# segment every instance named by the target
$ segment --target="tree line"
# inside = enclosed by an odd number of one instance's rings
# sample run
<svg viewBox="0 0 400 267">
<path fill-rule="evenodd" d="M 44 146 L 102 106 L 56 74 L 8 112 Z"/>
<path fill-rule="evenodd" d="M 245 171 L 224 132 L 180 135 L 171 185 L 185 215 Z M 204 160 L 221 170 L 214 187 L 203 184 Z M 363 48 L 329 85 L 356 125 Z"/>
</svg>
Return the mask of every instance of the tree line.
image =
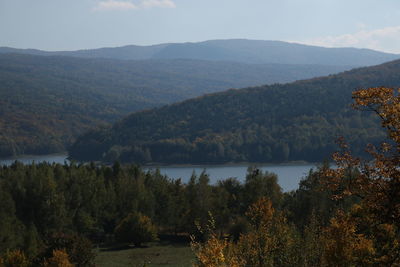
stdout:
<svg viewBox="0 0 400 267">
<path fill-rule="evenodd" d="M 213 185 L 209 184 L 208 175 L 204 172 L 198 175 L 194 174 L 186 184 L 162 175 L 157 171 L 144 171 L 136 165 L 121 165 L 117 162 L 112 166 L 97 166 L 93 164 L 51 164 L 45 163 L 25 165 L 18 162 L 8 166 L 3 166 L 0 170 L 0 196 L 2 204 L 0 208 L 0 253 L 6 255 L 8 251 L 21 250 L 27 258 L 36 263 L 43 259 L 51 258 L 53 249 L 66 250 L 71 253 L 70 260 L 79 266 L 90 265 L 94 257 L 89 251 L 89 240 L 93 243 L 114 242 L 139 244 L 155 239 L 158 235 L 192 235 L 202 238 L 206 237 L 197 227 L 206 227 L 212 213 L 218 230 L 227 234 L 236 239 L 247 229 L 249 223 L 245 215 L 248 207 L 262 197 L 269 197 L 274 208 L 290 215 L 291 220 L 296 229 L 303 229 L 315 209 L 327 220 L 336 206 L 329 198 L 327 193 L 319 193 L 316 188 L 315 174 L 312 170 L 307 179 L 301 182 L 300 188 L 295 192 L 283 193 L 277 182 L 277 175 L 270 173 L 265 173 L 255 168 L 249 169 L 246 179 L 243 183 L 234 178 L 223 180 Z M 76 242 L 87 245 L 78 253 L 72 247 L 77 246 Z M 138 233 L 147 233 L 139 239 Z M 76 258 L 76 253 L 85 259 Z"/>
</svg>

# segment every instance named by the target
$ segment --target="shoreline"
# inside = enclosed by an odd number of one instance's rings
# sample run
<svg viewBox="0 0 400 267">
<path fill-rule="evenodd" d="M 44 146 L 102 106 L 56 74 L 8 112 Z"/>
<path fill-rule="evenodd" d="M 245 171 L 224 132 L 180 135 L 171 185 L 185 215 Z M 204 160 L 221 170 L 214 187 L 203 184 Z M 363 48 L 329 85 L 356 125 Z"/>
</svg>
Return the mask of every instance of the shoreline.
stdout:
<svg viewBox="0 0 400 267">
<path fill-rule="evenodd" d="M 280 166 L 307 166 L 311 165 L 316 166 L 323 163 L 319 162 L 296 161 L 291 161 L 289 162 L 284 162 L 268 163 L 256 162 L 258 163 L 248 162 L 229 163 L 217 164 L 208 163 L 202 164 L 148 164 L 140 165 L 141 167 L 146 168 L 162 168 L 166 167 L 171 168 L 186 168 L 191 167 L 198 168 L 205 167 L 210 168 L 217 167 L 215 168 L 226 167 L 253 167 L 251 166 L 257 167 Z"/>
<path fill-rule="evenodd" d="M 66 159 L 68 158 L 68 154 L 65 152 L 57 152 L 59 153 L 43 154 L 39 154 L 41 155 L 35 154 L 25 154 L 14 156 L 4 157 L 0 157 L 0 161 L 5 161 L 23 159 L 28 159 L 33 158 L 31 159 L 39 158 L 54 157 L 65 156 L 65 160 Z"/>
<path fill-rule="evenodd" d="M 174 168 L 202 168 L 206 169 L 211 168 L 236 167 L 257 167 L 284 166 L 314 166 L 316 167 L 322 164 L 322 162 L 310 162 L 302 160 L 297 161 L 279 162 L 239 162 L 217 163 L 192 164 L 188 163 L 177 164 L 155 163 L 143 164 L 139 164 L 140 167 L 145 169 Z M 64 158 L 65 161 L 69 161 L 68 154 L 64 152 L 59 152 L 61 153 L 57 153 L 38 155 L 20 155 L 13 157 L 0 158 L 0 166 L 2 162 L 9 162 L 18 161 L 22 162 L 27 161 L 34 161 L 39 160 L 39 162 L 48 161 L 52 158 L 58 158 L 59 163 L 60 158 Z M 107 165 L 111 165 L 108 163 L 101 163 Z M 120 163 L 123 164 L 133 164 L 131 163 Z M 334 162 L 328 162 L 331 164 Z"/>
</svg>

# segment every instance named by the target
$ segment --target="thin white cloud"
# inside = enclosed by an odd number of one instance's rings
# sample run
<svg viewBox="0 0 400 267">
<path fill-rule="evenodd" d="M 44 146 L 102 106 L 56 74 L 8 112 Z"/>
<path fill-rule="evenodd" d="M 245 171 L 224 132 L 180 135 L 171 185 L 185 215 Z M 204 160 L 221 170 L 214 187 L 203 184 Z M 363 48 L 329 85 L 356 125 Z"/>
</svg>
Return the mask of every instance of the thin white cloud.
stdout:
<svg viewBox="0 0 400 267">
<path fill-rule="evenodd" d="M 144 0 L 143 2 L 142 0 L 141 6 L 145 8 L 174 8 L 176 7 L 175 3 L 171 0 Z"/>
<path fill-rule="evenodd" d="M 367 27 L 367 25 L 361 22 L 357 22 L 359 23 L 356 23 L 356 26 L 357 30 L 362 31 L 360 30 L 365 30 Z"/>
<path fill-rule="evenodd" d="M 98 2 L 96 6 L 93 9 L 93 11 L 99 11 L 122 10 L 130 10 L 139 9 L 160 8 L 174 8 L 176 7 L 175 3 L 171 0 L 142 0 L 139 2 L 134 2 L 130 0 L 105 0 L 107 1 L 102 1 Z"/>
<path fill-rule="evenodd" d="M 301 43 L 305 43 L 319 46 L 334 47 L 350 47 L 367 48 L 382 51 L 394 53 L 400 53 L 400 26 L 393 26 L 379 29 L 369 30 L 363 29 L 351 34 L 347 34 L 335 36 L 328 36 L 307 40 Z"/>
<path fill-rule="evenodd" d="M 98 11 L 117 10 L 130 10 L 139 8 L 136 5 L 129 1 L 122 1 L 112 0 L 108 0 L 106 1 L 102 1 L 97 4 L 97 6 L 92 10 Z"/>
</svg>

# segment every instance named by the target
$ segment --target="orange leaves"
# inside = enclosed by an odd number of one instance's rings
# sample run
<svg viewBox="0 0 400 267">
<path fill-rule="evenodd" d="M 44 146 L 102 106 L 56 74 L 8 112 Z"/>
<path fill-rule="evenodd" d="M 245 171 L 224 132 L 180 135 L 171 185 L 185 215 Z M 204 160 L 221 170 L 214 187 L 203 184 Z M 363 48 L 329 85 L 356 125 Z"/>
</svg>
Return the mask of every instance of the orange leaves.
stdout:
<svg viewBox="0 0 400 267">
<path fill-rule="evenodd" d="M 293 266 L 293 262 L 291 256 L 292 250 L 295 244 L 292 234 L 292 230 L 287 223 L 285 217 L 281 214 L 273 209 L 271 201 L 265 198 L 262 198 L 250 206 L 246 214 L 249 218 L 251 222 L 251 230 L 247 233 L 241 235 L 237 243 L 220 238 L 213 232 L 211 234 L 208 240 L 203 244 L 192 241 L 192 247 L 195 252 L 198 262 L 197 266 L 209 267 L 224 266 L 257 266 L 261 267 L 268 266 Z"/>
<path fill-rule="evenodd" d="M 45 261 L 43 265 L 45 267 L 73 267 L 74 265 L 70 263 L 68 255 L 66 251 L 64 250 L 53 250 L 53 254 L 52 257 L 46 260 Z"/>
<path fill-rule="evenodd" d="M 393 217 L 400 218 L 400 211 L 392 210 L 388 210 L 388 207 L 392 207 L 393 202 L 400 197 L 400 193 L 389 193 L 390 184 L 394 181 L 400 180 L 400 171 L 399 167 L 400 161 L 400 98 L 399 91 L 392 88 L 378 87 L 364 89 L 353 92 L 353 97 L 355 101 L 354 107 L 359 108 L 366 107 L 375 112 L 381 119 L 382 126 L 386 128 L 391 142 L 383 142 L 379 149 L 369 144 L 366 151 L 372 156 L 373 160 L 361 162 L 360 160 L 352 156 L 343 140 L 339 141 L 342 149 L 342 153 L 336 153 L 333 157 L 339 169 L 326 171 L 326 176 L 330 184 L 336 185 L 336 188 L 345 186 L 345 190 L 341 191 L 346 195 L 356 195 L 362 197 L 363 201 L 371 210 L 375 210 L 377 219 L 381 217 L 379 213 L 385 211 L 388 213 L 399 213 L 388 216 Z M 346 181 L 346 171 L 351 169 L 357 169 L 360 173 L 351 179 Z"/>
<path fill-rule="evenodd" d="M 31 264 L 30 263 L 23 251 L 19 250 L 15 250 L 11 251 L 7 251 L 3 257 L 4 258 L 0 258 L 0 266 L 5 266 L 3 267 L 10 266 L 27 267 Z"/>
<path fill-rule="evenodd" d="M 373 87 L 375 88 L 364 89 L 358 90 L 353 92 L 353 99 L 355 99 L 355 107 L 364 106 L 369 106 L 373 104 L 378 104 L 387 103 L 393 100 L 394 92 L 395 91 L 391 88 L 381 87 Z"/>
<path fill-rule="evenodd" d="M 209 225 L 207 226 L 208 230 L 209 237 L 205 243 L 201 243 L 196 241 L 194 236 L 191 236 L 191 247 L 195 254 L 197 261 L 193 266 L 202 267 L 236 267 L 243 266 L 243 261 L 239 259 L 236 255 L 236 249 L 233 243 L 228 241 L 226 238 L 222 238 L 216 234 L 215 229 L 215 222 L 210 212 L 210 215 Z M 202 229 L 198 228 L 202 233 Z"/>
<path fill-rule="evenodd" d="M 246 216 L 248 216 L 252 222 L 252 224 L 256 226 L 257 227 L 266 227 L 271 223 L 274 213 L 275 212 L 273 207 L 272 206 L 272 202 L 270 201 L 266 198 L 261 198 L 261 199 L 252 205 L 246 213 Z"/>
<path fill-rule="evenodd" d="M 369 144 L 366 150 L 373 159 L 361 161 L 353 157 L 346 146 L 341 146 L 343 151 L 333 156 L 338 168 L 334 170 L 325 170 L 326 184 L 335 190 L 341 189 L 337 197 L 341 198 L 351 195 L 359 197 L 360 203 L 353 209 L 351 214 L 340 213 L 331 220 L 331 224 L 326 230 L 326 256 L 329 261 L 353 262 L 363 265 L 375 263 L 386 266 L 395 264 L 399 264 L 400 254 L 400 155 L 400 91 L 392 88 L 378 87 L 355 91 L 352 96 L 355 101 L 354 107 L 358 109 L 365 107 L 373 111 L 380 117 L 382 127 L 386 128 L 390 141 L 382 143 L 379 148 Z M 358 170 L 352 177 L 348 175 L 350 170 Z"/>
<path fill-rule="evenodd" d="M 323 240 L 325 259 L 330 266 L 348 266 L 354 264 L 359 264 L 363 265 L 372 263 L 372 259 L 375 252 L 373 241 L 365 237 L 363 234 L 357 233 L 357 223 L 351 216 L 342 212 L 338 212 L 337 216 L 331 219 L 330 224 L 324 231 L 324 242 Z"/>
<path fill-rule="evenodd" d="M 375 112 L 380 116 L 381 120 L 381 125 L 388 130 L 388 134 L 391 139 L 397 143 L 400 143 L 400 99 L 399 90 L 395 91 L 395 89 L 391 88 L 379 87 L 374 88 L 364 89 L 353 92 L 353 98 L 355 101 L 354 107 L 360 109 L 358 108 L 366 107 Z"/>
<path fill-rule="evenodd" d="M 243 266 L 243 263 L 232 253 L 234 249 L 233 244 L 229 242 L 225 239 L 218 238 L 216 234 L 212 233 L 209 239 L 203 244 L 201 244 L 192 240 L 191 246 L 195 253 L 197 259 L 197 263 L 193 266 L 204 267 L 236 267 Z"/>
</svg>

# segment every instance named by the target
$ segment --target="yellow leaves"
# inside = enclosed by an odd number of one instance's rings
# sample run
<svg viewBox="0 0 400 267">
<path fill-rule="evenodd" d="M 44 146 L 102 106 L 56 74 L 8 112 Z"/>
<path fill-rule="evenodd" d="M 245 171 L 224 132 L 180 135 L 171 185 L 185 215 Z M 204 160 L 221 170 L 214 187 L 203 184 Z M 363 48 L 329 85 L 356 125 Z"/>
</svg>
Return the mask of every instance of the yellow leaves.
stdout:
<svg viewBox="0 0 400 267">
<path fill-rule="evenodd" d="M 75 266 L 71 263 L 70 263 L 68 255 L 66 251 L 64 250 L 53 250 L 53 256 L 45 261 L 43 266 L 46 267 L 72 267 Z"/>
<path fill-rule="evenodd" d="M 249 218 L 251 222 L 251 230 L 247 233 L 241 235 L 237 243 L 224 239 L 218 238 L 216 234 L 212 232 L 208 240 L 203 244 L 192 241 L 192 247 L 195 253 L 198 263 L 194 266 L 205 267 L 228 266 L 258 266 L 262 267 L 271 266 L 292 266 L 290 254 L 295 243 L 292 237 L 291 229 L 288 225 L 284 216 L 274 210 L 271 201 L 262 197 L 259 201 L 250 206 L 246 214 Z"/>
<path fill-rule="evenodd" d="M 243 266 L 243 264 L 235 254 L 236 249 L 233 243 L 228 241 L 226 238 L 220 238 L 215 232 L 215 222 L 213 217 L 209 211 L 210 218 L 208 222 L 207 229 L 209 237 L 205 243 L 201 243 L 196 241 L 194 236 L 191 236 L 191 247 L 195 254 L 197 261 L 193 266 L 202 267 L 236 267 Z M 198 226 L 199 231 L 203 233 L 203 230 Z"/>
<path fill-rule="evenodd" d="M 29 265 L 29 261 L 28 259 L 25 255 L 23 251 L 19 250 L 14 250 L 12 251 L 7 251 L 6 253 L 0 261 L 0 266 L 3 267 L 28 267 Z"/>
<path fill-rule="evenodd" d="M 250 218 L 252 229 L 249 233 L 241 236 L 237 244 L 241 258 L 246 262 L 246 266 L 290 266 L 291 257 L 291 253 L 294 243 L 292 234 L 292 230 L 287 223 L 285 217 L 279 212 L 275 211 L 270 200 L 266 198 L 262 198 L 250 206 L 246 214 Z"/>
<path fill-rule="evenodd" d="M 192 239 L 191 245 L 197 259 L 197 263 L 193 266 L 204 267 L 231 267 L 229 266 L 236 267 L 243 266 L 242 262 L 235 256 L 233 252 L 234 248 L 232 243 L 229 242 L 225 239 L 219 239 L 215 233 L 212 233 L 209 239 L 203 244 L 197 242 Z"/>
<path fill-rule="evenodd" d="M 336 170 L 326 171 L 326 176 L 331 190 L 336 184 L 336 188 L 346 186 L 342 192 L 343 196 L 351 194 L 364 197 L 365 203 L 377 210 L 381 209 L 377 206 L 382 206 L 382 211 L 389 205 L 381 205 L 387 198 L 388 182 L 398 179 L 400 175 L 398 168 L 400 161 L 400 89 L 394 90 L 393 88 L 379 87 L 364 89 L 353 92 L 354 105 L 356 108 L 367 107 L 374 111 L 380 116 L 382 125 L 387 129 L 389 138 L 397 145 L 393 146 L 388 142 L 383 142 L 379 150 L 370 144 L 366 151 L 373 157 L 372 161 L 363 163 L 352 156 L 341 139 L 340 142 L 343 152 L 334 154 L 333 157 L 338 167 Z M 361 174 L 351 180 L 351 184 L 345 185 L 346 170 L 351 168 L 360 170 Z M 400 214 L 394 216 L 400 218 Z M 380 200 L 377 196 L 382 197 Z M 391 195 L 396 198 L 392 193 Z"/>
<path fill-rule="evenodd" d="M 372 88 L 360 90 L 353 92 L 353 98 L 355 101 L 354 107 L 357 108 L 366 107 L 372 110 L 378 114 L 382 120 L 381 125 L 388 130 L 389 137 L 396 142 L 400 142 L 400 100 L 399 89 L 397 93 L 393 88 L 377 87 L 376 88 Z"/>
<path fill-rule="evenodd" d="M 400 89 L 396 90 L 392 88 L 376 87 L 353 92 L 354 107 L 360 109 L 367 108 L 373 111 L 380 117 L 382 127 L 386 128 L 390 141 L 382 143 L 379 148 L 369 144 L 367 151 L 373 159 L 362 162 L 351 155 L 347 147 L 342 146 L 343 152 L 333 155 L 338 168 L 334 170 L 324 170 L 327 188 L 339 191 L 336 199 L 341 199 L 347 196 L 355 196 L 359 198 L 359 204 L 353 207 L 350 214 L 338 213 L 336 217 L 331 220 L 330 224 L 324 231 L 325 256 L 328 262 L 336 262 L 336 266 L 349 266 L 349 263 L 362 266 L 374 264 L 381 266 L 400 265 L 400 167 Z M 359 170 L 352 176 L 347 174 L 349 170 Z"/>
<path fill-rule="evenodd" d="M 372 259 L 375 253 L 375 250 L 373 245 L 373 241 L 367 238 L 362 234 L 357 233 L 357 222 L 347 214 L 339 212 L 336 217 L 332 218 L 328 227 L 324 231 L 324 255 L 327 262 L 332 266 L 349 266 L 350 263 L 363 265 L 372 263 Z"/>
<path fill-rule="evenodd" d="M 220 240 L 214 235 L 212 235 L 203 246 L 198 243 L 192 243 L 192 247 L 196 252 L 196 256 L 199 262 L 198 266 L 212 267 L 217 266 L 221 266 L 225 259 L 223 252 L 226 246 L 226 240 Z"/>
<path fill-rule="evenodd" d="M 355 105 L 356 107 L 363 106 L 369 106 L 373 104 L 386 103 L 392 100 L 394 95 L 394 91 L 392 88 L 380 87 L 373 87 L 375 88 L 364 89 L 358 90 L 354 92 L 353 93 L 353 99 L 355 99 Z"/>
<path fill-rule="evenodd" d="M 241 236 L 237 246 L 239 250 L 240 257 L 246 262 L 247 266 L 273 266 L 273 258 L 272 254 L 274 250 L 277 246 L 276 238 L 268 234 L 264 231 L 252 231 L 245 235 Z"/>
<path fill-rule="evenodd" d="M 266 198 L 261 198 L 261 199 L 252 205 L 246 213 L 246 216 L 248 216 L 252 222 L 257 227 L 262 226 L 264 227 L 271 223 L 272 218 L 274 213 L 275 212 L 273 207 L 272 206 L 272 202 L 270 201 Z"/>
</svg>

